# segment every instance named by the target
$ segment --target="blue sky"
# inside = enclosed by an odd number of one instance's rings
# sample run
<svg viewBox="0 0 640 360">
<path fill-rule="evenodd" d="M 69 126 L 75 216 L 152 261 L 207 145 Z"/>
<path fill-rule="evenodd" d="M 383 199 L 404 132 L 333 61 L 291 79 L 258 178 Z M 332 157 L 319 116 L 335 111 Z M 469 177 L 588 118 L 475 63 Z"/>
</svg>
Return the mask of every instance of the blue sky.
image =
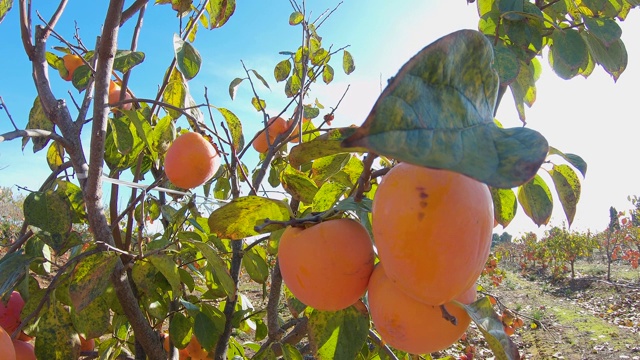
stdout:
<svg viewBox="0 0 640 360">
<path fill-rule="evenodd" d="M 574 226 L 578 230 L 603 229 L 608 221 L 608 209 L 612 204 L 620 210 L 630 208 L 626 196 L 640 193 L 640 170 L 636 165 L 638 124 L 637 96 L 640 92 L 640 43 L 632 34 L 640 34 L 640 12 L 636 9 L 623 24 L 623 36 L 629 55 L 629 67 L 616 83 L 599 67 L 589 79 L 560 80 L 546 65 L 538 85 L 538 98 L 532 109 L 528 109 L 528 126 L 543 133 L 552 145 L 563 151 L 580 154 L 590 164 Z M 423 47 L 440 37 L 462 28 L 475 29 L 478 21 L 475 7 L 462 0 L 407 0 L 400 2 L 346 0 L 319 30 L 325 45 L 332 44 L 337 48 L 348 45 L 356 63 L 356 71 L 348 77 L 338 70 L 334 82 L 328 86 L 320 84 L 310 94 L 326 106 L 334 106 L 347 86 L 352 86 L 336 114 L 335 126 L 359 125 L 367 115 L 381 90 L 381 84 L 394 75 L 401 65 Z M 287 0 L 240 1 L 236 12 L 223 28 L 211 31 L 201 29 L 194 44 L 204 59 L 200 74 L 188 84 L 197 102 L 202 102 L 205 85 L 213 105 L 229 108 L 243 120 L 245 137 L 250 138 L 259 127 L 262 118 L 250 107 L 250 88 L 243 83 L 234 102 L 229 99 L 228 84 L 233 78 L 244 76 L 240 60 L 266 77 L 272 90 L 257 86 L 274 115 L 286 102 L 281 85 L 273 80 L 273 66 L 284 57 L 277 52 L 297 48 L 300 36 L 299 30 L 287 24 L 292 10 Z M 178 30 L 178 20 L 168 6 L 153 6 L 150 0 L 138 49 L 147 55 L 146 61 L 133 72 L 130 86 L 139 97 L 153 97 L 173 54 L 172 41 L 173 33 Z M 35 95 L 30 68 L 19 37 L 17 8 L 14 8 L 0 25 L 0 36 L 3 40 L 3 55 L 0 59 L 0 67 L 4 70 L 0 79 L 0 93 L 19 127 L 24 127 Z M 23 154 L 19 140 L 0 144 L 0 186 L 20 185 L 36 189 L 48 174 L 43 151 L 34 155 L 29 144 Z M 93 1 L 71 1 L 56 30 L 68 39 L 72 38 L 75 19 L 85 44 L 91 48 L 99 32 L 107 2 Z M 520 126 L 511 97 L 506 94 L 496 117 L 507 126 Z M 531 230 L 541 233 L 545 228 L 537 228 L 520 210 L 516 220 L 505 230 L 513 234 Z M 70 103 L 69 91 L 80 100 L 76 91 L 52 71 L 50 77 L 55 94 Z M 128 48 L 134 22 L 132 18 L 120 34 L 121 48 Z M 306 5 L 317 15 L 338 2 L 310 1 Z M 35 2 L 34 6 L 45 19 L 49 17 L 56 2 Z M 0 133 L 11 131 L 12 127 L 5 113 L 0 112 Z M 564 217 L 558 204 L 551 223 L 559 226 Z M 246 161 L 252 166 L 257 158 L 252 154 Z M 51 39 L 48 46 L 60 45 Z M 187 126 L 183 119 L 178 125 Z"/>
</svg>

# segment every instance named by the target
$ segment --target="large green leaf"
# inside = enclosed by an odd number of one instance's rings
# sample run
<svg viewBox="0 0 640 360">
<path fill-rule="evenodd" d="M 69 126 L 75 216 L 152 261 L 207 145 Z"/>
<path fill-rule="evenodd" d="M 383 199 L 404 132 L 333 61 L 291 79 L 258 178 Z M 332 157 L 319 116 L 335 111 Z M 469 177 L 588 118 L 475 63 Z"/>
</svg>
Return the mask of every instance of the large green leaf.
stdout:
<svg viewBox="0 0 640 360">
<path fill-rule="evenodd" d="M 215 276 L 218 284 L 227 296 L 231 297 L 235 293 L 236 285 L 229 272 L 227 265 L 223 259 L 222 259 L 211 245 L 211 243 L 207 243 L 196 241 L 190 241 L 202 254 L 208 262 L 208 267 Z"/>
<path fill-rule="evenodd" d="M 564 79 L 569 79 L 578 74 L 579 70 L 588 66 L 589 56 L 586 42 L 577 30 L 571 29 L 555 30 L 551 37 L 553 42 L 549 54 L 549 60 L 556 74 Z"/>
<path fill-rule="evenodd" d="M 255 196 L 246 196 L 235 199 L 229 203 L 212 212 L 208 221 L 211 232 L 220 238 L 236 240 L 260 234 L 254 228 L 259 225 L 262 225 L 266 219 L 280 221 L 286 221 L 290 219 L 290 210 L 286 203 L 282 201 Z M 268 227 L 261 232 L 270 232 L 272 229 Z"/>
<path fill-rule="evenodd" d="M 495 312 L 488 297 L 484 297 L 469 305 L 456 304 L 463 307 L 480 330 L 492 351 L 495 359 L 502 360 L 516 360 L 520 358 L 517 347 L 510 338 L 504 331 L 504 327 L 499 317 Z"/>
<path fill-rule="evenodd" d="M 223 116 L 227 124 L 231 137 L 233 143 L 232 144 L 236 149 L 238 151 L 244 147 L 244 139 L 241 120 L 233 113 L 229 110 L 225 108 L 216 108 Z"/>
<path fill-rule="evenodd" d="M 250 278 L 257 283 L 264 284 L 267 280 L 269 276 L 270 272 L 268 264 L 266 258 L 267 254 L 264 248 L 259 246 L 253 246 L 249 251 L 245 251 L 243 259 L 242 264 L 245 268 Z"/>
<path fill-rule="evenodd" d="M 288 165 L 283 172 L 281 178 L 281 182 L 284 189 L 295 199 L 307 204 L 312 203 L 314 197 L 318 190 L 317 185 L 304 173 Z"/>
<path fill-rule="evenodd" d="M 509 85 L 516 105 L 520 120 L 524 122 L 526 118 L 524 105 L 531 107 L 536 99 L 536 93 L 537 95 L 535 84 L 541 73 L 541 64 L 535 57 L 528 64 L 521 61 L 520 64 L 520 70 L 516 79 Z"/>
<path fill-rule="evenodd" d="M 553 181 L 568 222 L 570 227 L 574 219 L 574 218 L 581 191 L 581 186 L 579 178 L 573 169 L 568 165 L 560 164 L 562 165 L 554 165 L 552 169 L 549 172 Z"/>
<path fill-rule="evenodd" d="M 189 91 L 184 78 L 181 72 L 174 70 L 171 74 L 169 81 L 163 93 L 163 102 L 178 108 L 185 108 Z M 174 119 L 176 119 L 182 115 L 182 113 L 167 107 L 168 114 Z"/>
<path fill-rule="evenodd" d="M 87 339 L 97 338 L 105 334 L 109 331 L 110 322 L 111 318 L 109 305 L 103 296 L 96 299 L 81 311 L 76 311 L 76 308 L 71 308 L 71 316 L 74 327 L 80 335 Z"/>
<path fill-rule="evenodd" d="M 587 163 L 579 156 L 575 154 L 568 153 L 564 153 L 554 147 L 550 147 L 549 155 L 558 155 L 565 159 L 570 164 L 580 171 L 583 177 L 587 176 L 586 175 L 587 169 Z"/>
<path fill-rule="evenodd" d="M 295 146 L 290 150 L 289 159 L 292 167 L 297 167 L 310 161 L 327 156 L 349 152 L 365 152 L 368 150 L 363 147 L 345 148 L 341 146 L 342 141 L 356 133 L 357 129 L 352 127 L 346 128 L 335 128 L 324 134 L 317 137 L 311 141 L 305 142 Z"/>
<path fill-rule="evenodd" d="M 346 360 L 354 359 L 366 341 L 369 329 L 369 318 L 368 313 L 355 306 L 350 307 L 339 311 L 324 311 L 314 310 L 310 316 L 308 325 L 309 333 L 309 340 L 317 359 Z M 363 305 L 361 309 L 366 309 Z"/>
<path fill-rule="evenodd" d="M 141 52 L 137 52 L 128 50 L 118 50 L 114 59 L 113 69 L 119 71 L 123 73 L 127 72 L 137 65 L 143 62 L 145 58 L 145 54 Z M 75 72 L 74 75 L 75 78 Z"/>
<path fill-rule="evenodd" d="M 193 331 L 193 326 L 194 318 L 186 316 L 178 311 L 170 320 L 169 329 L 169 333 L 171 340 L 176 347 L 180 349 L 184 348 L 188 345 L 191 340 Z"/>
<path fill-rule="evenodd" d="M 614 42 L 621 38 L 622 30 L 615 20 L 606 18 L 595 18 L 587 16 L 583 16 L 583 20 L 587 28 L 591 34 L 597 38 L 602 42 L 604 46 L 608 47 Z"/>
<path fill-rule="evenodd" d="M 69 312 L 59 302 L 52 302 L 47 308 L 43 309 L 38 325 L 38 329 L 35 344 L 35 354 L 38 359 L 59 360 L 77 359 L 80 354 L 80 339 L 73 325 Z"/>
<path fill-rule="evenodd" d="M 23 205 L 23 209 L 25 216 L 25 220 L 28 224 L 39 228 L 52 234 L 67 234 L 71 229 L 72 219 L 70 206 L 66 199 L 57 192 L 50 190 L 43 192 L 35 192 L 31 193 L 26 197 Z"/>
<path fill-rule="evenodd" d="M 201 67 L 202 59 L 198 51 L 190 43 L 183 40 L 176 34 L 174 34 L 174 49 L 176 57 L 178 69 L 180 70 L 187 80 L 193 79 L 198 73 Z"/>
<path fill-rule="evenodd" d="M 110 283 L 110 276 L 114 269 L 119 258 L 116 253 L 110 252 L 102 252 L 97 254 L 89 256 L 83 259 L 78 263 L 73 271 L 69 292 L 72 301 L 76 311 L 81 311 L 93 301 L 102 295 Z"/>
<path fill-rule="evenodd" d="M 2 22 L 6 15 L 11 9 L 13 5 L 13 0 L 0 0 L 0 23 Z"/>
<path fill-rule="evenodd" d="M 223 331 L 225 322 L 225 317 L 223 313 L 214 306 L 207 304 L 203 304 L 202 307 L 201 312 L 195 316 L 194 329 L 194 333 L 201 345 L 206 350 L 211 351 L 214 347 Z"/>
<path fill-rule="evenodd" d="M 544 180 L 539 175 L 535 175 L 535 177 L 528 182 L 519 187 L 518 194 L 518 200 L 523 208 L 528 217 L 532 219 L 536 225 L 541 226 L 539 225 L 547 224 L 551 216 L 553 207 L 553 201 L 550 190 Z"/>
<path fill-rule="evenodd" d="M 548 147 L 546 139 L 536 131 L 526 128 L 500 129 L 493 121 L 498 85 L 498 75 L 492 66 L 494 59 L 491 43 L 478 31 L 462 30 L 446 36 L 426 47 L 404 65 L 381 95 L 364 123 L 353 136 L 343 141 L 343 146 L 363 146 L 376 153 L 418 165 L 451 170 L 464 174 L 494 187 L 511 188 L 526 182 L 534 176 L 547 155 Z"/>
<path fill-rule="evenodd" d="M 180 293 L 180 287 L 181 281 L 176 262 L 170 257 L 165 254 L 155 254 L 148 257 L 148 259 L 154 266 L 166 279 L 169 283 L 173 292 L 173 298 L 175 299 Z"/>
<path fill-rule="evenodd" d="M 589 52 L 594 59 L 594 61 L 601 65 L 616 81 L 626 68 L 628 61 L 628 54 L 625 46 L 621 39 L 616 40 L 609 46 L 607 46 L 599 39 L 590 32 L 584 32 L 581 34 L 586 41 L 589 49 Z"/>
<path fill-rule="evenodd" d="M 6 254 L 0 258 L 0 298 L 4 296 L 15 288 L 18 282 L 22 280 L 28 269 L 30 263 L 32 259 L 28 256 L 25 256 L 22 249 L 9 254 Z"/>
</svg>

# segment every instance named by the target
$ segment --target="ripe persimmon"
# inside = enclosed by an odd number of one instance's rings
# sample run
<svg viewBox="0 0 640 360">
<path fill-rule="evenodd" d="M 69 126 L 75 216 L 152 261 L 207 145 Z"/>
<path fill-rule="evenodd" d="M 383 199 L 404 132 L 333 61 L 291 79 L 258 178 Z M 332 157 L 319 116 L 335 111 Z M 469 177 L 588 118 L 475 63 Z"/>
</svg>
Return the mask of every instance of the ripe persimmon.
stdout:
<svg viewBox="0 0 640 360">
<path fill-rule="evenodd" d="M 295 297 L 305 304 L 319 310 L 336 311 L 346 308 L 354 304 L 364 295 L 374 264 L 374 252 L 369 234 L 359 222 L 351 219 L 336 219 L 323 222 L 305 229 L 293 227 L 287 228 L 281 237 L 278 249 L 279 264 L 283 280 Z"/>
<path fill-rule="evenodd" d="M 164 166 L 167 177 L 176 186 L 187 189 L 194 188 L 203 184 L 216 174 L 220 164 L 220 156 L 216 150 L 200 133 L 188 132 L 177 137 L 167 150 Z"/>
<path fill-rule="evenodd" d="M 486 185 L 463 175 L 453 172 L 400 163 L 390 170 L 383 178 L 377 190 L 373 201 L 372 216 L 374 240 L 381 260 L 390 279 L 409 295 L 427 304 L 438 305 L 451 301 L 473 284 L 482 272 L 489 254 L 493 227 L 493 205 L 490 191 Z"/>
<path fill-rule="evenodd" d="M 71 81 L 73 77 L 73 74 L 78 67 L 84 64 L 83 60 L 80 56 L 73 54 L 67 54 L 62 57 L 63 62 L 65 67 L 67 71 L 67 76 L 62 78 L 67 81 Z"/>
<path fill-rule="evenodd" d="M 93 339 L 86 339 L 82 336 L 81 335 L 79 336 L 80 340 L 80 351 L 83 352 L 89 352 L 94 350 L 95 346 L 95 340 Z"/>
<path fill-rule="evenodd" d="M 13 340 L 13 344 L 16 356 L 16 360 L 36 360 L 34 346 L 30 343 L 19 340 Z"/>
<path fill-rule="evenodd" d="M 120 102 L 121 90 L 122 92 L 121 86 L 114 82 L 115 81 L 110 81 L 109 87 L 108 100 L 109 104 L 114 104 Z M 126 103 L 120 107 L 125 110 L 131 110 L 133 103 Z M 126 92 L 123 100 L 128 100 L 132 99 L 131 95 L 127 92 Z"/>
<path fill-rule="evenodd" d="M 193 335 L 191 340 L 185 349 L 188 355 L 193 360 L 206 360 L 208 356 L 208 352 L 203 348 L 195 335 Z"/>
<path fill-rule="evenodd" d="M 260 153 L 267 153 L 270 144 L 273 144 L 277 136 L 287 131 L 288 127 L 287 121 L 280 117 L 272 117 L 268 122 L 268 136 L 269 140 L 267 143 L 267 130 L 264 130 L 257 135 L 252 144 L 253 144 L 254 149 Z"/>
<path fill-rule="evenodd" d="M 13 342 L 10 336 L 4 328 L 0 327 L 0 353 L 2 356 L 2 360 L 16 360 L 16 355 L 14 347 Z"/>
<path fill-rule="evenodd" d="M 161 337 L 163 341 L 163 347 L 165 351 L 165 352 L 169 353 L 170 347 L 170 339 L 168 334 L 167 333 L 163 333 L 162 332 Z M 185 360 L 189 358 L 190 356 L 188 352 L 187 347 L 186 347 L 182 349 L 178 349 L 179 357 L 180 360 Z M 192 339 L 195 338 L 194 336 Z"/>
<path fill-rule="evenodd" d="M 386 268 L 380 262 L 374 270 L 369 282 L 368 293 L 369 309 L 374 326 L 382 339 L 391 346 L 400 350 L 415 354 L 424 354 L 442 350 L 447 348 L 457 341 L 465 332 L 469 325 L 471 320 L 465 310 L 454 303 L 450 302 L 444 304 L 446 311 L 456 319 L 456 325 L 443 317 L 443 312 L 440 305 L 429 305 L 418 301 L 405 293 L 390 280 L 385 273 Z"/>
</svg>

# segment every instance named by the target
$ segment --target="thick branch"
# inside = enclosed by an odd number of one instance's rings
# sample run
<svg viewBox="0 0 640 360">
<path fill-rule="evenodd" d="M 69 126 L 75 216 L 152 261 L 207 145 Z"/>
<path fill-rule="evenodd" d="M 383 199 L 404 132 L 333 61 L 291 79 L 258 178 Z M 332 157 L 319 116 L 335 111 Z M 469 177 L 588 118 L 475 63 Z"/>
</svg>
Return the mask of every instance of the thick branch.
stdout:
<svg viewBox="0 0 640 360">
<path fill-rule="evenodd" d="M 113 246 L 114 240 L 102 206 L 102 184 L 101 180 L 103 168 L 105 143 L 109 112 L 108 101 L 108 89 L 115 55 L 117 47 L 117 38 L 124 0 L 112 0 L 108 9 L 99 46 L 97 50 L 97 63 L 95 77 L 95 88 L 94 109 L 91 136 L 91 148 L 89 174 L 85 190 L 85 198 L 89 222 L 93 229 L 97 240 Z M 139 341 L 150 359 L 154 360 L 167 359 L 159 337 L 151 327 L 138 306 L 138 302 L 130 285 L 124 265 L 119 260 L 111 278 L 119 301 Z"/>
<path fill-rule="evenodd" d="M 120 22 L 120 26 L 124 25 L 125 22 L 130 19 L 133 15 L 144 7 L 145 7 L 148 2 L 148 0 L 136 0 L 130 7 L 123 11 L 121 17 Z"/>
<path fill-rule="evenodd" d="M 0 142 L 12 140 L 19 138 L 29 137 L 32 138 L 47 138 L 58 142 L 65 147 L 70 146 L 70 143 L 65 139 L 59 135 L 54 132 L 38 129 L 26 129 L 24 130 L 17 130 L 9 132 L 4 134 L 0 134 Z"/>
</svg>

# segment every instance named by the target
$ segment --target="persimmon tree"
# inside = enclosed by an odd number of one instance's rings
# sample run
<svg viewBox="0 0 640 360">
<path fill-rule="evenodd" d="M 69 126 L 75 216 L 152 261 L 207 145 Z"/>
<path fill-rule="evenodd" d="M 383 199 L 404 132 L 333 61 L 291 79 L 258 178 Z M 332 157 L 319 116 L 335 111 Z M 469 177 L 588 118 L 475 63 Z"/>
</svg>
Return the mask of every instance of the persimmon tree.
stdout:
<svg viewBox="0 0 640 360">
<path fill-rule="evenodd" d="M 274 67 L 273 80 L 243 63 L 244 72 L 223 86 L 233 100 L 248 102 L 262 118 L 263 129 L 251 137 L 244 132 L 246 119 L 241 120 L 232 110 L 216 106 L 204 90 L 205 104 L 197 104 L 188 83 L 199 74 L 203 59 L 195 46 L 198 31 L 223 27 L 236 11 L 236 1 L 158 0 L 154 2 L 177 14 L 181 27 L 172 44 L 175 56 L 160 79 L 155 98 L 139 98 L 129 75 L 146 59 L 144 45 L 137 42 L 140 34 L 148 1 L 111 0 L 106 14 L 92 14 L 103 27 L 94 48 L 55 31 L 68 1 L 63 0 L 43 25 L 34 25 L 31 1 L 18 0 L 23 48 L 32 64 L 34 86 L 37 92 L 26 128 L 0 135 L 0 141 L 20 139 L 37 151 L 46 150 L 51 176 L 24 199 L 25 226 L 0 262 L 0 296 L 19 288 L 27 300 L 19 330 L 35 336 L 36 355 L 48 359 L 68 359 L 80 356 L 80 337 L 98 339 L 97 356 L 105 358 L 178 359 L 180 350 L 192 348 L 211 358 L 300 358 L 306 347 L 296 346 L 305 338 L 314 357 L 324 359 L 384 356 L 397 359 L 408 355 L 384 344 L 362 301 L 338 311 L 321 311 L 302 304 L 283 284 L 278 257 L 278 242 L 286 226 L 302 227 L 339 218 L 355 219 L 371 232 L 372 202 L 381 177 L 399 162 L 461 173 L 490 187 L 496 221 L 506 227 L 515 215 L 518 203 L 537 225 L 548 223 L 554 199 L 539 170 L 549 173 L 570 225 L 580 196 L 580 182 L 576 170 L 584 177 L 587 165 L 579 156 L 550 147 L 543 135 L 527 127 L 504 128 L 493 118 L 504 94 L 510 89 L 524 124 L 524 105 L 533 105 L 540 70 L 539 55 L 548 47 L 554 71 L 561 77 L 588 76 L 598 63 L 616 79 L 623 71 L 627 61 L 618 24 L 637 3 L 633 1 L 478 1 L 479 31 L 464 30 L 445 35 L 410 58 L 384 90 L 360 127 L 330 127 L 341 103 L 329 104 L 309 98 L 312 87 L 330 85 L 340 68 L 346 76 L 356 69 L 348 44 L 334 44 L 320 35 L 326 20 L 340 5 L 314 17 L 303 4 L 293 1 L 288 23 L 302 36 L 298 47 L 280 53 L 283 57 Z M 165 154 L 177 135 L 197 131 L 214 145 L 223 162 L 216 174 L 198 189 L 179 189 L 165 177 Z M 519 359 L 519 354 L 487 297 L 467 305 L 458 303 L 475 322 L 498 358 Z M 84 95 L 74 107 L 52 91 L 51 82 L 65 79 Z M 267 305 L 253 304 L 242 290 L 243 280 L 262 287 Z M 262 93 L 274 83 L 281 83 L 286 106 L 273 109 L 270 96 Z M 119 37 L 119 27 L 130 21 L 137 21 L 131 40 Z M 254 142 L 265 139 L 257 163 L 248 163 Z M 68 54 L 80 56 L 82 64 L 70 69 L 63 58 Z M 13 6 L 12 0 L 0 0 L 0 22 Z M 252 90 L 250 99 L 235 98 L 239 86 Z M 105 210 L 102 182 L 113 183 Z M 269 125 L 275 116 L 288 121 L 276 130 Z M 151 231 L 151 222 L 160 223 L 161 231 Z M 126 203 L 118 199 L 131 186 Z M 442 316 L 453 324 L 450 313 L 443 309 Z M 166 352 L 161 332 L 168 332 Z M 80 135 L 91 133 L 88 145 Z"/>
</svg>

